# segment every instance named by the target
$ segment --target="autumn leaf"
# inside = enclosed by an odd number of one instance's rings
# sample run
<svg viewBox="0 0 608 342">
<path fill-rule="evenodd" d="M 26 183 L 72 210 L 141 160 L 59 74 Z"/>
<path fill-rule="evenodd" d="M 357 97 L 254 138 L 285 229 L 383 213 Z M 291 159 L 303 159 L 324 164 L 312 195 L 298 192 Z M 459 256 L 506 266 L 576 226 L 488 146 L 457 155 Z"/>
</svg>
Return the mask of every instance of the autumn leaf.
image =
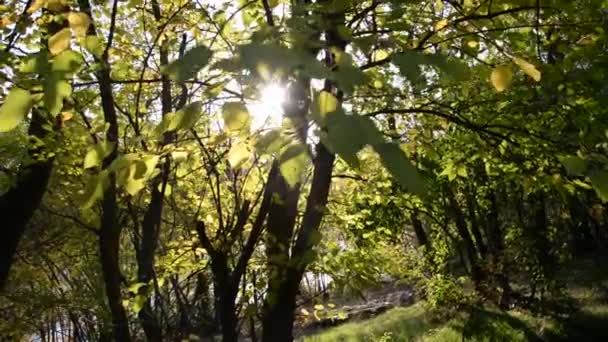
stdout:
<svg viewBox="0 0 608 342">
<path fill-rule="evenodd" d="M 76 37 L 86 37 L 91 21 L 89 17 L 86 13 L 80 12 L 70 12 L 67 17 L 71 30 L 73 31 Z"/>
<path fill-rule="evenodd" d="M 498 66 L 492 71 L 491 76 L 491 81 L 494 86 L 499 93 L 507 89 L 510 85 L 512 81 L 512 72 L 510 68 L 506 66 Z"/>
<path fill-rule="evenodd" d="M 53 55 L 57 55 L 70 47 L 71 32 L 69 28 L 64 28 L 49 38 L 48 43 L 49 50 Z"/>
<path fill-rule="evenodd" d="M 443 29 L 448 26 L 448 21 L 447 19 L 443 19 L 439 21 L 435 24 L 435 31 L 439 31 Z"/>
<path fill-rule="evenodd" d="M 522 70 L 524 73 L 531 77 L 538 83 L 541 79 L 541 74 L 539 70 L 532 64 L 528 62 L 523 59 L 516 57 L 514 57 L 513 60 Z"/>
</svg>

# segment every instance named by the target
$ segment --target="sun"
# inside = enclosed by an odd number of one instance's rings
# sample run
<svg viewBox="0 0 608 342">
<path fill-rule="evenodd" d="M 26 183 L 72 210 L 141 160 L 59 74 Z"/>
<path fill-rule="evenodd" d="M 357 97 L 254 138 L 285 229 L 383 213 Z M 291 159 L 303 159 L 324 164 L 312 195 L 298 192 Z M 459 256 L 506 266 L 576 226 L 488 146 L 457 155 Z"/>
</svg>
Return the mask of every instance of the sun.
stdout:
<svg viewBox="0 0 608 342">
<path fill-rule="evenodd" d="M 278 83 L 270 83 L 262 86 L 259 90 L 259 94 L 257 99 L 251 102 L 248 106 L 253 119 L 253 124 L 254 128 L 262 128 L 272 126 L 280 126 L 283 114 L 283 105 L 286 99 L 286 91 L 285 87 Z"/>
</svg>

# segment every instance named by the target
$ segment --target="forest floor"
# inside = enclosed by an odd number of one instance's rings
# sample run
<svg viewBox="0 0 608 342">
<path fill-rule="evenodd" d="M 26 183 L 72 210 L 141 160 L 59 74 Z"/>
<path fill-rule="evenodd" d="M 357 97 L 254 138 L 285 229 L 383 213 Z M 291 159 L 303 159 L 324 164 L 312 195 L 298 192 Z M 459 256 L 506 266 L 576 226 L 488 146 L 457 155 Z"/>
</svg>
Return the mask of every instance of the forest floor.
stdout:
<svg viewBox="0 0 608 342">
<path fill-rule="evenodd" d="M 368 320 L 347 323 L 301 339 L 301 342 L 379 342 L 424 341 L 429 342 L 492 341 L 581 341 L 585 342 L 608 341 L 608 264 L 596 259 L 575 262 L 564 268 L 560 276 L 560 283 L 566 284 L 564 300 L 551 304 L 541 304 L 533 310 L 518 310 L 502 311 L 493 307 L 475 307 L 455 315 L 449 320 L 441 322 L 431 319 L 422 302 L 408 307 L 397 307 Z M 561 310 L 553 309 L 551 305 L 558 305 Z"/>
</svg>

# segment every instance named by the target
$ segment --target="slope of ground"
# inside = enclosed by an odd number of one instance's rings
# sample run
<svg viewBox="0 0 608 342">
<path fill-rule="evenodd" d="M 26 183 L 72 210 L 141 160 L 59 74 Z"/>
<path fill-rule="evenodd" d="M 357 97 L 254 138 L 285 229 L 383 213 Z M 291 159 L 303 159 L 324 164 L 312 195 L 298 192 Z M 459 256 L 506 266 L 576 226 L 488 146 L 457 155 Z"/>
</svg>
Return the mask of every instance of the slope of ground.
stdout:
<svg viewBox="0 0 608 342">
<path fill-rule="evenodd" d="M 597 342 L 608 341 L 608 273 L 605 267 L 596 261 L 588 260 L 570 265 L 561 280 L 567 287 L 568 301 L 573 309 L 565 315 L 544 315 L 522 310 L 502 311 L 492 308 L 472 308 L 443 323 L 433 322 L 429 319 L 423 303 L 418 303 L 412 306 L 395 308 L 368 320 L 348 323 L 322 332 L 318 334 L 302 338 L 299 342 L 383 342 L 420 341 L 424 342 L 499 341 L 538 341 L 557 342 L 568 341 Z"/>
</svg>

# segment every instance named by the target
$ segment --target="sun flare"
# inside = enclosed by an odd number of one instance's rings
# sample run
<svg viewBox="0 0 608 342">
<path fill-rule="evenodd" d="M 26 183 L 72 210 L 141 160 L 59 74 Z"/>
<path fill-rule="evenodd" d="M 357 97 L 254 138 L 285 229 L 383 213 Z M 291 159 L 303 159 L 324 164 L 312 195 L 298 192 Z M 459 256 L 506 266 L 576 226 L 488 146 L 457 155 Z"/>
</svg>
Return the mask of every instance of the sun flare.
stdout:
<svg viewBox="0 0 608 342">
<path fill-rule="evenodd" d="M 258 127 L 271 126 L 276 126 L 280 124 L 283 112 L 283 105 L 285 101 L 286 91 L 282 85 L 277 83 L 271 83 L 263 86 L 260 90 L 258 99 L 250 105 L 250 109 L 254 122 L 254 126 Z"/>
</svg>

